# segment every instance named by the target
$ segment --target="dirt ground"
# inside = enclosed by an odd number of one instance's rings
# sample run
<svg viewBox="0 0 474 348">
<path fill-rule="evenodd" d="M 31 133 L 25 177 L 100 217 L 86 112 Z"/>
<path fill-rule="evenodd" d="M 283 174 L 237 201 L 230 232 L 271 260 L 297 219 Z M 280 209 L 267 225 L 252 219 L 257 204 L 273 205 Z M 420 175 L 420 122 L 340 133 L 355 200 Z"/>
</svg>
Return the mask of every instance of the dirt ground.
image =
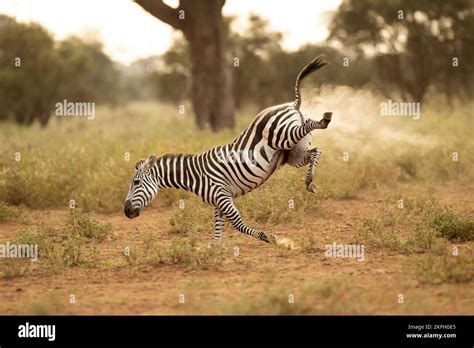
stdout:
<svg viewBox="0 0 474 348">
<path fill-rule="evenodd" d="M 169 243 L 180 236 L 171 232 L 169 223 L 170 209 L 152 208 L 143 212 L 139 218 L 130 220 L 121 214 L 91 214 L 94 218 L 102 222 L 110 222 L 113 226 L 113 238 L 96 244 L 101 263 L 92 267 L 72 267 L 58 273 L 45 274 L 33 268 L 23 276 L 10 279 L 0 279 L 0 314 L 274 314 L 474 314 L 474 292 L 472 283 L 447 283 L 431 285 L 421 283 L 414 269 L 416 260 L 424 257 L 423 253 L 403 253 L 382 249 L 372 249 L 367 246 L 363 263 L 352 258 L 326 258 L 322 249 L 307 253 L 300 249 L 290 250 L 265 244 L 240 234 L 227 225 L 224 235 L 224 260 L 222 265 L 205 269 L 190 269 L 182 265 L 129 264 L 123 255 L 125 247 L 138 248 L 143 244 L 143 233 L 151 233 L 158 243 Z M 258 226 L 265 230 L 296 241 L 311 233 L 321 245 L 334 243 L 351 243 L 362 218 L 373 215 L 381 204 L 384 192 L 365 192 L 356 200 L 323 200 L 320 207 L 307 213 L 302 223 L 293 226 L 291 220 L 286 224 L 274 226 Z M 466 187 L 447 186 L 433 188 L 433 194 L 440 203 L 450 204 L 455 211 L 470 214 L 474 211 L 474 186 Z M 28 211 L 29 217 L 35 223 L 44 222 L 52 226 L 59 226 L 68 212 L 64 210 Z M 17 232 L 29 227 L 19 221 L 0 224 L 0 241 L 10 241 Z M 420 185 L 398 188 L 401 194 L 427 193 L 428 189 Z M 456 244 L 462 253 L 472 254 L 472 243 Z M 203 244 L 212 239 L 212 230 L 201 235 Z M 75 300 L 70 304 L 71 294 Z"/>
</svg>

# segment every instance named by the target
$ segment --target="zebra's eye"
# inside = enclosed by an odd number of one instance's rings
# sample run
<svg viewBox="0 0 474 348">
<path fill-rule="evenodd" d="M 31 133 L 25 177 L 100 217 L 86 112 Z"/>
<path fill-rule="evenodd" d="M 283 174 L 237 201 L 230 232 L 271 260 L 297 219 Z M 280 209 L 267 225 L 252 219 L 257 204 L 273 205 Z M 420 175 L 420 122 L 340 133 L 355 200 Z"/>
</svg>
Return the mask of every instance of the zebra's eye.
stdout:
<svg viewBox="0 0 474 348">
<path fill-rule="evenodd" d="M 134 186 L 135 185 L 139 185 L 140 184 L 140 180 L 136 179 L 134 180 L 133 181 Z"/>
</svg>

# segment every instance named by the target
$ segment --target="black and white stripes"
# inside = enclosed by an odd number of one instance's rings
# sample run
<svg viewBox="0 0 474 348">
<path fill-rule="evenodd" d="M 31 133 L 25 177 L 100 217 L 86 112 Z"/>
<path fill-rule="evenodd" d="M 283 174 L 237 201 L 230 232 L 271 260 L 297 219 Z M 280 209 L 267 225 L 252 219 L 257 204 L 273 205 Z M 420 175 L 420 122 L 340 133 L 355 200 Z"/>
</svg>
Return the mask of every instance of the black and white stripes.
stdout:
<svg viewBox="0 0 474 348">
<path fill-rule="evenodd" d="M 234 204 L 234 198 L 249 192 L 262 184 L 282 165 L 287 164 L 298 167 L 310 164 L 306 180 L 308 191 L 315 192 L 315 187 L 312 181 L 315 168 L 321 152 L 318 148 L 310 149 L 311 139 L 310 132 L 315 129 L 325 129 L 331 120 L 331 113 L 325 113 L 323 119 L 319 121 L 305 118 L 300 112 L 301 98 L 299 94 L 299 83 L 305 76 L 327 64 L 323 57 L 318 57 L 305 67 L 298 76 L 295 89 L 296 97 L 295 102 L 271 107 L 260 112 L 245 131 L 231 143 L 213 148 L 203 153 L 194 155 L 186 154 L 169 154 L 159 157 L 153 155 L 147 160 L 138 162 L 125 203 L 125 214 L 131 218 L 138 216 L 143 208 L 150 203 L 161 188 L 175 188 L 187 190 L 201 197 L 203 201 L 215 207 L 215 239 L 220 241 L 225 217 L 229 220 L 234 228 L 241 232 L 270 243 L 277 242 L 273 235 L 247 227 L 242 220 L 238 211 Z"/>
</svg>

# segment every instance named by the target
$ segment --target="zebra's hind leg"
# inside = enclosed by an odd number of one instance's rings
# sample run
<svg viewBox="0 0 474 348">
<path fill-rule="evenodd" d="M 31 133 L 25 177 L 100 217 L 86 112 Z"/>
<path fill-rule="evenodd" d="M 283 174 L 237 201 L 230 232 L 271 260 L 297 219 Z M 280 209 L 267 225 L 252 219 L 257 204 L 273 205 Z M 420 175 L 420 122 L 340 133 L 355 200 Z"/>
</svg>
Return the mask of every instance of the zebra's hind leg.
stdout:
<svg viewBox="0 0 474 348">
<path fill-rule="evenodd" d="M 320 148 L 308 149 L 311 143 L 311 138 L 312 137 L 308 136 L 301 140 L 294 148 L 292 148 L 289 152 L 287 163 L 292 166 L 298 168 L 305 166 L 309 164 L 308 172 L 305 179 L 305 183 L 308 191 L 315 193 L 317 190 L 316 186 L 313 182 L 313 178 L 316 166 L 317 166 L 321 152 Z"/>
<path fill-rule="evenodd" d="M 234 228 L 241 232 L 268 243 L 275 244 L 277 243 L 276 237 L 274 235 L 270 234 L 247 227 L 242 220 L 239 212 L 235 206 L 233 200 L 232 196 L 221 196 L 217 202 L 218 207 L 222 212 L 230 221 Z"/>
<path fill-rule="evenodd" d="M 306 158 L 309 162 L 309 166 L 305 181 L 306 186 L 308 191 L 313 193 L 317 193 L 317 188 L 313 181 L 314 172 L 319 160 L 321 154 L 321 150 L 319 148 L 315 148 L 307 151 L 307 158 Z"/>
<path fill-rule="evenodd" d="M 221 237 L 224 226 L 224 215 L 222 211 L 218 208 L 216 206 L 215 211 L 215 222 L 214 227 L 215 225 L 214 233 L 215 231 L 214 238 L 214 242 L 218 243 L 221 241 Z"/>
</svg>

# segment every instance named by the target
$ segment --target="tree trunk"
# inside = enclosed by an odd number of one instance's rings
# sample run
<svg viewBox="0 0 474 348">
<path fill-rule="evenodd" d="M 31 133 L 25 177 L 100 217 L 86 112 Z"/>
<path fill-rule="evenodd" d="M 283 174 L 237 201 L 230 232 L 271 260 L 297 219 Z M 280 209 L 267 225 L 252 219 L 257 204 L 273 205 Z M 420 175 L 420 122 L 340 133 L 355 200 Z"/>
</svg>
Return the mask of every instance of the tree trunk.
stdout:
<svg viewBox="0 0 474 348">
<path fill-rule="evenodd" d="M 222 14 L 221 10 L 226 0 L 205 0 L 201 1 L 191 0 L 181 0 L 179 8 L 175 9 L 168 6 L 161 1 L 153 0 L 136 0 L 143 8 L 159 19 L 182 31 L 188 42 L 191 65 L 192 86 L 191 90 L 193 107 L 198 127 L 203 129 L 208 123 L 214 131 L 224 128 L 232 128 L 234 124 L 234 112 L 235 106 L 232 88 L 231 65 L 226 58 L 226 40 Z"/>
</svg>

